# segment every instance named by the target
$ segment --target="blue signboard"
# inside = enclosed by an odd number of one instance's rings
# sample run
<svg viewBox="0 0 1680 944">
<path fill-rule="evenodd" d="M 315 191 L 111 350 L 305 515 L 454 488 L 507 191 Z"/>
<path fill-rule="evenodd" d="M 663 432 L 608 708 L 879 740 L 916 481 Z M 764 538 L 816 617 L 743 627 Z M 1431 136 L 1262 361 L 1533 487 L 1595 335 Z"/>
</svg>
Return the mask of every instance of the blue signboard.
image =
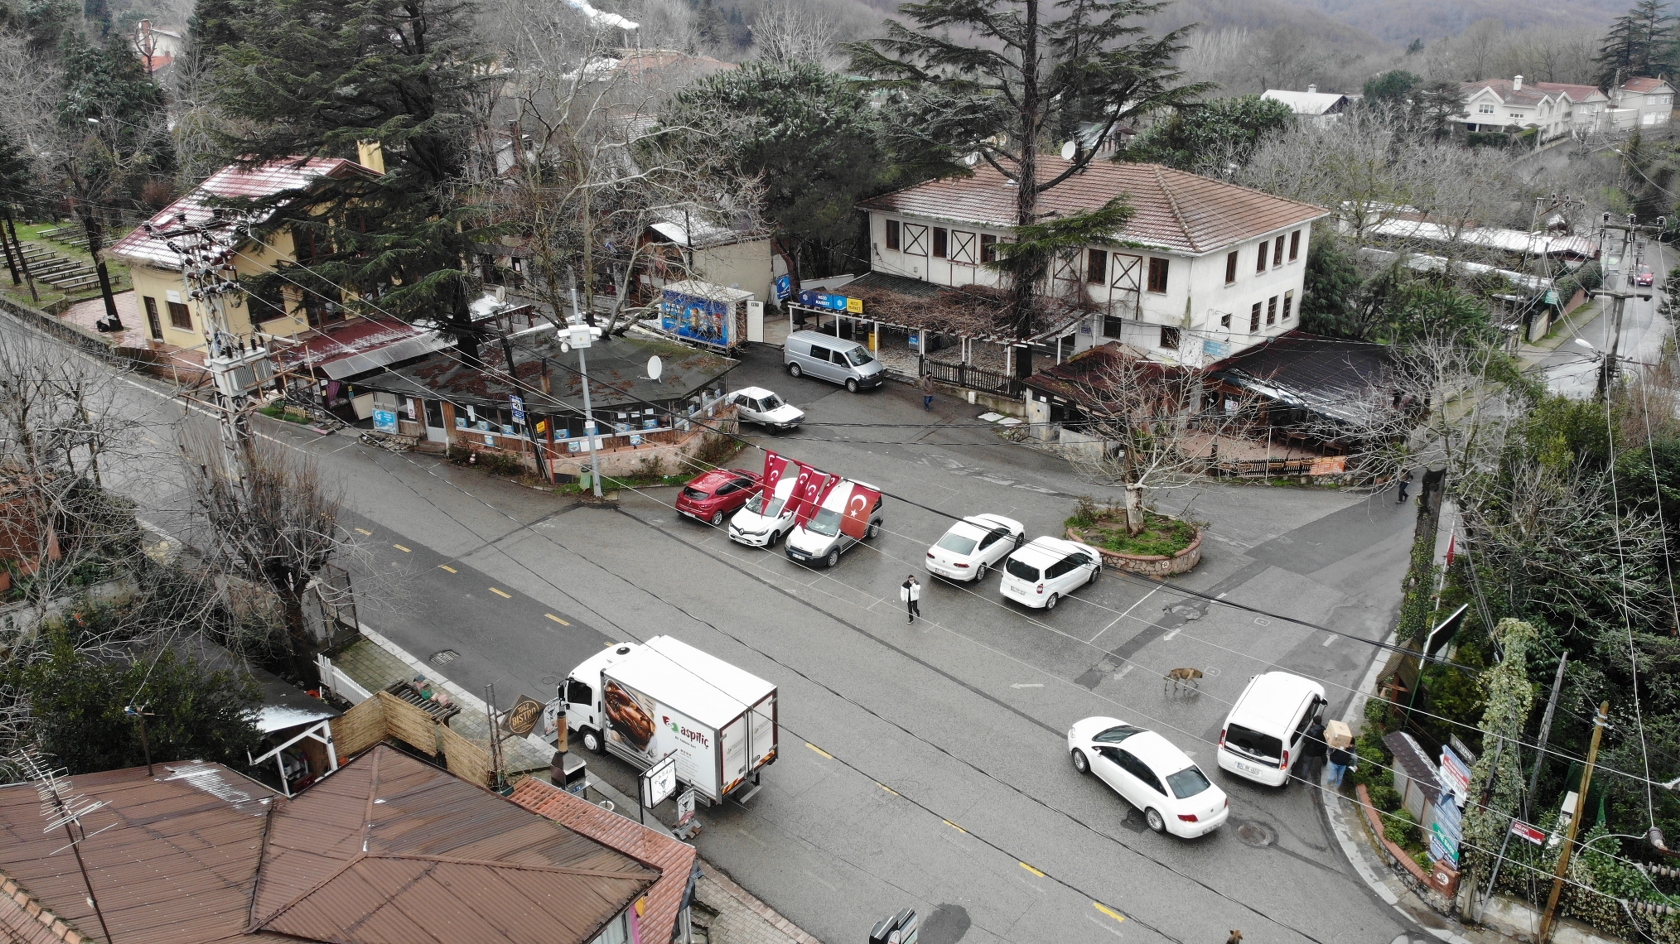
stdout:
<svg viewBox="0 0 1680 944">
<path fill-rule="evenodd" d="M 1433 811 L 1434 815 L 1430 831 L 1430 855 L 1437 861 L 1444 860 L 1456 867 L 1459 861 L 1459 848 L 1462 835 L 1462 814 L 1451 793 L 1444 791 L 1439 795 Z"/>
<path fill-rule="evenodd" d="M 848 296 L 812 290 L 800 292 L 799 299 L 800 304 L 810 307 L 844 312 L 848 310 Z"/>
<path fill-rule="evenodd" d="M 726 302 L 686 294 L 665 289 L 661 306 L 661 326 L 663 330 L 682 338 L 724 348 L 731 347 L 733 327 L 732 306 Z"/>
<path fill-rule="evenodd" d="M 379 409 L 375 409 L 373 413 L 374 427 L 377 432 L 398 433 L 398 419 L 395 411 Z"/>
<path fill-rule="evenodd" d="M 777 277 L 774 281 L 774 291 L 776 300 L 779 302 L 787 300 L 790 296 L 791 292 L 791 281 L 790 276 L 785 274 Z"/>
<path fill-rule="evenodd" d="M 1203 353 L 1205 357 L 1216 359 L 1222 359 L 1230 355 L 1230 346 L 1228 342 L 1222 342 L 1209 339 L 1203 339 Z"/>
<path fill-rule="evenodd" d="M 510 397 L 510 401 L 512 410 L 512 418 L 515 422 L 521 424 L 525 422 L 527 418 L 524 408 L 524 402 L 521 397 L 515 395 Z"/>
</svg>

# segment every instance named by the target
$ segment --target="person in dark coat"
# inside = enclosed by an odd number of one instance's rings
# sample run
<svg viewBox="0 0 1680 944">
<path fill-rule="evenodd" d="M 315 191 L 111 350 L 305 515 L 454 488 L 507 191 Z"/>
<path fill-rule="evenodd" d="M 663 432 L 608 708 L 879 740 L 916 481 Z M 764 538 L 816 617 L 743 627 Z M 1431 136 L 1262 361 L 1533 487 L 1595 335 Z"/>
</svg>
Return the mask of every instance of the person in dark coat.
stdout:
<svg viewBox="0 0 1680 944">
<path fill-rule="evenodd" d="M 1305 735 L 1301 751 L 1301 763 L 1296 767 L 1299 778 L 1309 783 L 1317 783 L 1327 751 L 1327 746 L 1324 740 L 1325 728 L 1321 718 L 1315 718 Z"/>
<path fill-rule="evenodd" d="M 1352 745 L 1346 747 L 1331 747 L 1327 756 L 1329 768 L 1329 775 L 1327 779 L 1329 785 L 1339 790 L 1345 775 L 1348 771 L 1357 769 L 1358 757 Z"/>
</svg>

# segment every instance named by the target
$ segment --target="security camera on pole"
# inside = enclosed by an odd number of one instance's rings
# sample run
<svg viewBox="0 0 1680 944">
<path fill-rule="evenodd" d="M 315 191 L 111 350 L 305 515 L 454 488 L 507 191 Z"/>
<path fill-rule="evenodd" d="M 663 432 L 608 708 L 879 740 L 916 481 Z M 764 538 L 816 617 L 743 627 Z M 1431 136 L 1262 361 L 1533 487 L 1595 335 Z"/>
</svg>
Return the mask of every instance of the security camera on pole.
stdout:
<svg viewBox="0 0 1680 944">
<path fill-rule="evenodd" d="M 590 472 L 593 496 L 598 499 L 603 497 L 597 451 L 598 429 L 593 415 L 585 352 L 602 333 L 598 328 L 579 323 L 570 326 L 560 334 L 562 352 L 574 349 L 578 352 L 580 378 L 583 390 L 585 421 L 585 434 L 590 460 Z"/>
</svg>

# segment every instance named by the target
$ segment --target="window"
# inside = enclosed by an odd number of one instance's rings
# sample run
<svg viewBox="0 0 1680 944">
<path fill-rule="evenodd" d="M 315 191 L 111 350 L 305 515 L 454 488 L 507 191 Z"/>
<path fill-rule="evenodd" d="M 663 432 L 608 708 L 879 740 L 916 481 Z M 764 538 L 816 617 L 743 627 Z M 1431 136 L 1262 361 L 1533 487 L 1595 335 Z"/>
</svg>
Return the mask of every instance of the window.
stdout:
<svg viewBox="0 0 1680 944">
<path fill-rule="evenodd" d="M 1251 333 L 1259 331 L 1260 323 L 1262 303 L 1257 302 L 1252 305 L 1249 329 Z"/>
<path fill-rule="evenodd" d="M 1005 561 L 1005 568 L 1008 574 L 1018 579 L 1031 582 L 1036 582 L 1042 578 L 1039 569 L 1035 566 L 1025 562 L 1012 555 Z"/>
<path fill-rule="evenodd" d="M 1287 321 L 1291 318 L 1293 303 L 1293 291 L 1284 293 L 1281 320 Z"/>
<path fill-rule="evenodd" d="M 1276 238 L 1273 252 L 1272 265 L 1275 266 L 1282 265 L 1285 239 L 1284 235 L 1280 235 Z"/>
<path fill-rule="evenodd" d="M 932 231 L 932 256 L 938 258 L 946 258 L 948 253 L 948 230 L 941 227 L 934 227 Z"/>
<path fill-rule="evenodd" d="M 1301 231 L 1297 230 L 1291 234 L 1288 258 L 1291 262 L 1298 260 L 1299 252 Z"/>
<path fill-rule="evenodd" d="M 1150 292 L 1164 294 L 1167 290 L 1170 259 L 1151 257 L 1149 262 L 1147 290 Z"/>
<path fill-rule="evenodd" d="M 1483 114 L 1494 114 L 1495 108 L 1492 104 L 1485 103 L 1478 105 L 1478 113 Z"/>
<path fill-rule="evenodd" d="M 996 246 L 999 239 L 995 235 L 984 234 L 980 235 L 980 260 L 982 264 L 995 262 L 997 258 Z"/>
<path fill-rule="evenodd" d="M 1103 336 L 1109 338 L 1118 338 L 1122 337 L 1124 319 L 1113 315 L 1104 315 L 1102 325 Z"/>
<path fill-rule="evenodd" d="M 885 237 L 886 247 L 891 250 L 897 250 L 901 248 L 900 227 L 900 223 L 896 220 L 889 219 L 885 221 Z"/>
<path fill-rule="evenodd" d="M 1272 296 L 1268 301 L 1266 317 L 1266 323 L 1269 327 L 1275 323 L 1277 310 L 1278 296 Z"/>
<path fill-rule="evenodd" d="M 1239 253 L 1235 251 L 1228 253 L 1226 262 L 1225 283 L 1230 285 L 1236 281 L 1239 258 Z"/>
<path fill-rule="evenodd" d="M 1219 322 L 1221 328 L 1230 329 L 1232 322 L 1232 315 L 1229 313 L 1222 313 Z"/>
<path fill-rule="evenodd" d="M 1160 341 L 1159 346 L 1165 349 L 1175 350 L 1179 347 L 1180 341 L 1180 329 L 1176 327 L 1166 326 L 1161 326 L 1160 331 Z"/>
<path fill-rule="evenodd" d="M 1087 268 L 1086 281 L 1095 284 L 1102 284 L 1106 282 L 1107 272 L 1107 258 L 1108 254 L 1105 250 L 1089 249 L 1087 255 Z"/>
<path fill-rule="evenodd" d="M 1267 268 L 1267 263 L 1270 247 L 1268 242 L 1262 242 L 1258 248 L 1256 264 L 1256 273 L 1265 272 Z"/>
<path fill-rule="evenodd" d="M 171 326 L 180 329 L 191 330 L 193 326 L 191 317 L 188 307 L 183 303 L 170 301 L 166 303 L 168 308 Z"/>
<path fill-rule="evenodd" d="M 573 704 L 590 705 L 593 701 L 593 694 L 591 686 L 575 679 L 568 679 L 565 684 L 566 701 Z"/>
</svg>

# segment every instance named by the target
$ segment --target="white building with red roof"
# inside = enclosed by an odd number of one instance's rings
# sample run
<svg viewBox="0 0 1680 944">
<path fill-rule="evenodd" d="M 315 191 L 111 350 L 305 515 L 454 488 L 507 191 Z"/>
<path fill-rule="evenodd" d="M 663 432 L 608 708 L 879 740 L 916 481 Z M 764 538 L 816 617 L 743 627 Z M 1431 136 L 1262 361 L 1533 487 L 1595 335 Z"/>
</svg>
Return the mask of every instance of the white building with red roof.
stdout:
<svg viewBox="0 0 1680 944">
<path fill-rule="evenodd" d="M 1469 132 L 1503 132 L 1537 127 L 1541 141 L 1552 140 L 1563 135 L 1614 132 L 1668 125 L 1675 89 L 1663 78 L 1638 77 L 1629 79 L 1608 95 L 1596 86 L 1553 82 L 1528 82 L 1519 74 L 1510 79 L 1488 79 L 1462 83 L 1466 111 L 1457 118 Z"/>
<path fill-rule="evenodd" d="M 163 231 L 180 226 L 211 225 L 236 235 L 232 265 L 240 278 L 249 278 L 298 261 L 300 247 L 307 255 L 309 246 L 298 246 L 289 229 L 282 225 L 265 226 L 273 211 L 245 213 L 217 204 L 223 200 L 260 200 L 304 194 L 320 178 L 375 173 L 350 160 L 317 157 L 279 160 L 251 168 L 229 165 L 111 246 L 109 250 L 129 264 L 136 299 L 146 321 L 145 330 L 150 339 L 185 349 L 203 347 L 206 321 L 203 303 L 186 298 L 177 256 L 162 237 L 147 232 L 147 225 Z M 229 311 L 232 333 L 243 336 L 257 330 L 284 338 L 341 318 L 337 302 L 289 289 L 274 294 L 245 296 Z"/>
<path fill-rule="evenodd" d="M 1158 165 L 1097 161 L 1041 195 L 1037 207 L 1047 218 L 1094 210 L 1119 197 L 1135 211 L 1124 229 L 1054 263 L 1046 290 L 1075 314 L 1064 337 L 1048 339 L 1069 354 L 1117 339 L 1165 359 L 1195 364 L 1218 359 L 1289 331 L 1297 322 L 1312 223 L 1329 213 L 1323 208 Z M 985 265 L 995 259 L 997 242 L 1011 240 L 1017 187 L 998 170 L 981 164 L 972 176 L 931 181 L 864 201 L 859 206 L 869 214 L 871 274 L 857 281 L 907 279 L 943 286 L 999 286 L 1001 275 Z M 1061 174 L 1069 163 L 1049 156 L 1039 158 L 1041 180 Z"/>
</svg>

